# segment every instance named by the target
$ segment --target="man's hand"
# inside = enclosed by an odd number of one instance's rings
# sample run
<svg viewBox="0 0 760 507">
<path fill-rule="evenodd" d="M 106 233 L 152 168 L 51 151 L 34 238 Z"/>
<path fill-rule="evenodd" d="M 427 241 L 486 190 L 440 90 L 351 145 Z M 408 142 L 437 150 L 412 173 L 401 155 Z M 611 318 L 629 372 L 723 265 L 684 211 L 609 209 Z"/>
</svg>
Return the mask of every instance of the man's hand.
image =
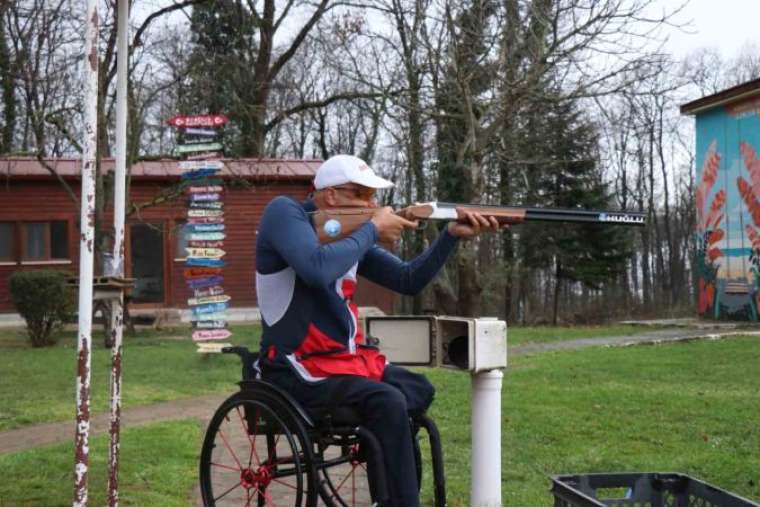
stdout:
<svg viewBox="0 0 760 507">
<path fill-rule="evenodd" d="M 378 208 L 378 209 L 373 215 L 371 222 L 376 226 L 380 242 L 387 243 L 394 243 L 400 238 L 401 234 L 405 228 L 415 229 L 418 225 L 418 221 L 410 221 L 394 213 L 391 207 Z"/>
<path fill-rule="evenodd" d="M 467 222 L 463 223 L 457 222 L 449 222 L 448 227 L 449 233 L 456 237 L 468 239 L 478 235 L 483 232 L 494 232 L 510 227 L 506 225 L 501 226 L 495 217 L 491 216 L 487 218 L 478 213 L 472 212 L 465 210 L 464 212 Z"/>
</svg>

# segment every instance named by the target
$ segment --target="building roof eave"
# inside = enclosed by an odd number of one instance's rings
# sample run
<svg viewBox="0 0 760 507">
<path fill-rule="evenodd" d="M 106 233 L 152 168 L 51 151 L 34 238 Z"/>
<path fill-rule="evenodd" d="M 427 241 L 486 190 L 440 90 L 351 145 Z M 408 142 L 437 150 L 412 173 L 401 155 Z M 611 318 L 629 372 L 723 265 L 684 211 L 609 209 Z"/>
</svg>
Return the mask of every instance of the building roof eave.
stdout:
<svg viewBox="0 0 760 507">
<path fill-rule="evenodd" d="M 734 102 L 754 96 L 760 96 L 760 78 L 758 78 L 701 98 L 695 100 L 684 104 L 680 106 L 680 110 L 681 114 L 694 115 L 719 106 Z"/>
</svg>

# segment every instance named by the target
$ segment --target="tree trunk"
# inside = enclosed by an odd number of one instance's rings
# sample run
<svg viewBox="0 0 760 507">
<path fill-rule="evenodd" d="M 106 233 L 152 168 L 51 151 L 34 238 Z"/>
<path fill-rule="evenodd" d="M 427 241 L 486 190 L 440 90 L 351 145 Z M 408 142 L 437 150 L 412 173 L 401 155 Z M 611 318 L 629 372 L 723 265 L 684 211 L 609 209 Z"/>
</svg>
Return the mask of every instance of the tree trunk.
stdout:
<svg viewBox="0 0 760 507">
<path fill-rule="evenodd" d="M 16 70 L 16 66 L 15 62 L 11 61 L 11 57 L 7 42 L 5 30 L 5 18 L 4 14 L 8 4 L 4 3 L 0 5 L 0 86 L 2 94 L 3 114 L 2 130 L 0 132 L 0 154 L 9 153 L 13 151 L 13 141 L 16 122 L 16 97 L 15 92 Z"/>
</svg>

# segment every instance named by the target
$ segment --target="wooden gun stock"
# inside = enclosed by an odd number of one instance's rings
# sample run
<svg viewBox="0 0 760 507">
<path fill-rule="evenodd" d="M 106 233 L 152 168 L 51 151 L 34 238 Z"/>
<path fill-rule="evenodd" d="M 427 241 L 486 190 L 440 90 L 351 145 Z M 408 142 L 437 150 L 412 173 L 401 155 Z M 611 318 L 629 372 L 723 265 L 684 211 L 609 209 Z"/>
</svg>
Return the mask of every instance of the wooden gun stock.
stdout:
<svg viewBox="0 0 760 507">
<path fill-rule="evenodd" d="M 486 217 L 494 217 L 501 224 L 517 224 L 527 221 L 536 221 L 614 225 L 641 226 L 646 225 L 645 213 L 640 212 L 550 208 L 525 208 L 509 206 L 477 205 L 433 202 L 414 205 L 397 210 L 397 214 L 409 220 L 427 220 L 466 221 L 466 212 L 477 212 Z M 375 212 L 376 208 L 343 208 L 339 209 L 323 209 L 312 212 L 312 220 L 320 242 L 326 243 L 343 239 L 371 219 Z"/>
</svg>

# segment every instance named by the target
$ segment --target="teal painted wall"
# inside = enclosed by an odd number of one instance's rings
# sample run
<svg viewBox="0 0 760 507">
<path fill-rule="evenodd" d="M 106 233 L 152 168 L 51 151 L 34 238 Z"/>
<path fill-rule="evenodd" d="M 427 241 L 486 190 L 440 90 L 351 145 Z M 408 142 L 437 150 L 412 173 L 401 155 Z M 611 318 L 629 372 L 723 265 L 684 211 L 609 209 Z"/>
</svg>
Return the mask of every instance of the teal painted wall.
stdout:
<svg viewBox="0 0 760 507">
<path fill-rule="evenodd" d="M 696 116 L 697 216 L 697 238 L 698 251 L 695 265 L 698 270 L 698 313 L 705 318 L 758 321 L 760 294 L 760 191 L 760 160 L 756 157 L 760 146 L 760 98 L 714 108 Z"/>
</svg>

